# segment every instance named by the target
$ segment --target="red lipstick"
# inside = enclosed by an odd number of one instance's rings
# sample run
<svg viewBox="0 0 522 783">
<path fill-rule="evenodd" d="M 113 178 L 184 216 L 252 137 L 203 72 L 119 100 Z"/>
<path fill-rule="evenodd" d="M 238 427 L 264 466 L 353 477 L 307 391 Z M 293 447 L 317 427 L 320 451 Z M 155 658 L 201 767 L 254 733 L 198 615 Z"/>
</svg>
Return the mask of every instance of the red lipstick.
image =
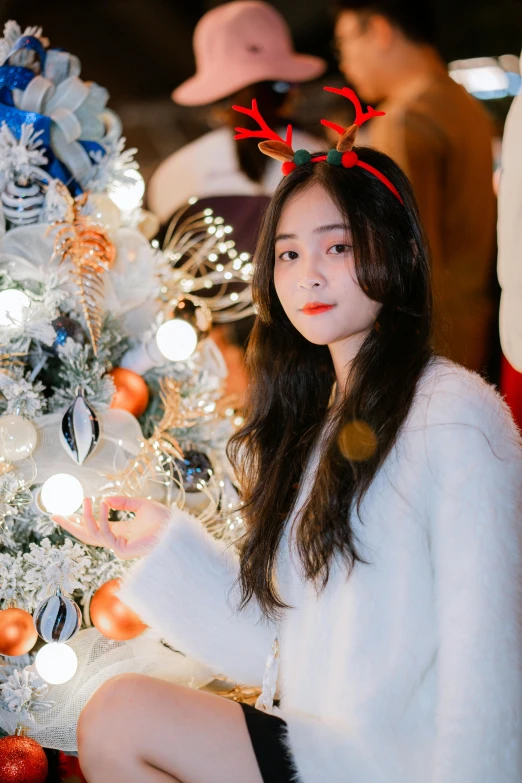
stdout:
<svg viewBox="0 0 522 783">
<path fill-rule="evenodd" d="M 335 305 L 318 302 L 309 302 L 302 308 L 302 312 L 307 315 L 317 315 L 328 311 L 332 309 Z"/>
</svg>

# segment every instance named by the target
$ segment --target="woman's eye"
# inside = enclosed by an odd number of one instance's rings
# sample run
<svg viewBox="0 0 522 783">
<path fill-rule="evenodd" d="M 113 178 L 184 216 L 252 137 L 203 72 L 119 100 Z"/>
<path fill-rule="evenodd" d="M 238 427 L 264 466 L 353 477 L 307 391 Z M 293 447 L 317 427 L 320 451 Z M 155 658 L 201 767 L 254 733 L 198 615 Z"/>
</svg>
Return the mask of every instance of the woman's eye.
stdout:
<svg viewBox="0 0 522 783">
<path fill-rule="evenodd" d="M 281 260 L 294 260 L 298 257 L 298 253 L 295 251 L 286 251 L 282 253 L 277 257 Z"/>
<path fill-rule="evenodd" d="M 349 252 L 352 248 L 352 246 L 347 244 L 336 244 L 329 248 L 329 252 L 333 254 L 343 254 Z"/>
</svg>

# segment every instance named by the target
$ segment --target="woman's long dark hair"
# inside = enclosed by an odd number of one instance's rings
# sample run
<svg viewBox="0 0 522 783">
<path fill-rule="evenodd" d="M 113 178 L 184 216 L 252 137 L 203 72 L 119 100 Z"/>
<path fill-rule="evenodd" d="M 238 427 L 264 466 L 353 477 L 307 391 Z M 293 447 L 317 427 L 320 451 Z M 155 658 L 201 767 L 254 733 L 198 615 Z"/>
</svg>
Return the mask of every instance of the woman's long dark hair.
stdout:
<svg viewBox="0 0 522 783">
<path fill-rule="evenodd" d="M 295 541 L 305 576 L 321 589 L 327 584 L 333 556 L 343 558 L 349 573 L 360 560 L 350 516 L 361 511 L 361 502 L 375 475 L 392 448 L 411 407 L 417 383 L 431 357 L 431 331 L 432 307 L 428 253 L 411 187 L 405 175 L 390 158 L 370 148 L 356 148 L 359 158 L 377 168 L 394 183 L 404 202 L 404 206 L 374 175 L 357 166 L 347 170 L 327 163 L 302 164 L 281 182 L 266 213 L 255 257 L 253 297 L 259 313 L 246 351 L 250 385 L 244 424 L 229 443 L 229 456 L 239 477 L 243 495 L 246 532 L 240 543 L 240 583 L 243 606 L 255 597 L 266 615 L 273 616 L 286 607 L 278 593 L 274 578 L 274 566 L 285 523 L 295 502 L 299 484 L 312 447 L 325 423 L 335 375 L 328 347 L 309 343 L 288 320 L 274 288 L 275 233 L 287 200 L 306 187 L 319 184 L 342 212 L 351 230 L 356 276 L 363 292 L 382 305 L 377 319 L 352 364 L 347 385 L 333 413 L 321 451 L 320 462 L 307 503 L 294 524 Z M 345 444 L 347 431 L 366 433 L 366 441 L 374 441 L 363 457 Z"/>
</svg>

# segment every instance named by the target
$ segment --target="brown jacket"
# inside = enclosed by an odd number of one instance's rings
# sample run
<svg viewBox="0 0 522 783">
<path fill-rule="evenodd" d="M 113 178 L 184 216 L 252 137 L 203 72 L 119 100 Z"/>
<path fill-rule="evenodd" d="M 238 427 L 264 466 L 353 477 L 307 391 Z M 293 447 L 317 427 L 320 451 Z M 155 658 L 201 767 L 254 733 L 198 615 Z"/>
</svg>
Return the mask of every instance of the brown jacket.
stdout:
<svg viewBox="0 0 522 783">
<path fill-rule="evenodd" d="M 481 105 L 447 75 L 436 75 L 420 94 L 402 102 L 388 102 L 379 107 L 386 111 L 386 116 L 370 124 L 370 144 L 390 155 L 409 176 L 416 194 L 424 227 L 431 247 L 436 323 L 436 347 L 438 351 L 473 370 L 481 370 L 487 360 L 494 310 L 491 288 L 493 279 L 496 208 L 492 184 L 492 125 Z"/>
</svg>

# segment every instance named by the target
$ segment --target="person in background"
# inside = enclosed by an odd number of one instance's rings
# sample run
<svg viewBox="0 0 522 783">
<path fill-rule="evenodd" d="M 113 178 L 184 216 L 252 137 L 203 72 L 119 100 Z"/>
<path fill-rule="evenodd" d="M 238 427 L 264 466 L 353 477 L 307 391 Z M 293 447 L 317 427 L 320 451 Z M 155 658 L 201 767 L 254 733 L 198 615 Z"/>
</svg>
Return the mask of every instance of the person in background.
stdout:
<svg viewBox="0 0 522 783">
<path fill-rule="evenodd" d="M 501 376 L 501 390 L 512 410 L 519 427 L 522 427 L 522 253 L 520 236 L 522 223 L 522 154 L 521 150 L 522 130 L 522 94 L 514 98 L 505 125 L 502 152 L 502 169 L 499 192 L 498 241 L 498 277 L 503 290 L 501 298 L 500 313 L 500 337 L 504 358 Z M 520 62 L 522 74 L 522 55 Z"/>
<path fill-rule="evenodd" d="M 490 355 L 496 308 L 493 293 L 496 210 L 492 182 L 492 125 L 481 105 L 452 80 L 435 46 L 435 21 L 428 0 L 337 0 L 335 39 L 341 71 L 363 100 L 387 112 L 381 121 L 370 124 L 368 143 L 390 155 L 406 172 L 414 188 L 431 251 L 433 284 L 437 319 L 436 348 L 451 359 L 475 371 L 484 371 Z"/>
<path fill-rule="evenodd" d="M 176 103 L 186 106 L 209 106 L 208 117 L 213 129 L 169 156 L 154 173 L 148 185 L 148 204 L 165 228 L 176 210 L 195 195 L 199 200 L 192 212 L 209 206 L 234 228 L 233 238 L 239 252 L 253 253 L 262 216 L 280 178 L 280 169 L 276 162 L 259 155 L 256 138 L 236 143 L 234 128 L 239 125 L 251 126 L 252 119 L 238 116 L 231 108 L 235 103 L 250 107 L 254 99 L 270 127 L 284 129 L 296 89 L 292 85 L 314 79 L 324 72 L 327 64 L 320 58 L 294 52 L 290 31 L 284 19 L 274 7 L 260 0 L 236 0 L 210 10 L 200 20 L 195 29 L 193 42 L 197 73 L 173 91 L 172 97 Z M 243 356 L 245 337 L 253 322 L 250 318 L 246 324 L 237 323 L 214 327 L 211 335 L 223 354 L 228 370 L 225 394 L 234 396 L 242 407 L 246 384 Z M 294 146 L 312 151 L 323 147 L 323 142 L 294 128 Z"/>
<path fill-rule="evenodd" d="M 212 9 L 204 15 L 196 26 L 193 42 L 197 73 L 173 91 L 172 97 L 176 103 L 186 106 L 209 106 L 209 122 L 218 126 L 168 157 L 153 174 L 148 187 L 148 204 L 163 224 L 176 209 L 191 197 L 224 196 L 268 196 L 275 190 L 280 178 L 280 169 L 275 161 L 266 161 L 258 153 L 256 140 L 237 143 L 233 140 L 236 125 L 250 124 L 247 117 L 238 122 L 238 115 L 230 108 L 236 103 L 249 107 L 254 98 L 270 127 L 281 128 L 286 126 L 292 95 L 291 85 L 315 79 L 325 71 L 327 63 L 318 57 L 295 53 L 290 32 L 284 19 L 274 7 L 260 0 L 237 0 Z M 311 150 L 322 147 L 322 143 L 308 134 L 294 130 L 294 147 Z"/>
</svg>

